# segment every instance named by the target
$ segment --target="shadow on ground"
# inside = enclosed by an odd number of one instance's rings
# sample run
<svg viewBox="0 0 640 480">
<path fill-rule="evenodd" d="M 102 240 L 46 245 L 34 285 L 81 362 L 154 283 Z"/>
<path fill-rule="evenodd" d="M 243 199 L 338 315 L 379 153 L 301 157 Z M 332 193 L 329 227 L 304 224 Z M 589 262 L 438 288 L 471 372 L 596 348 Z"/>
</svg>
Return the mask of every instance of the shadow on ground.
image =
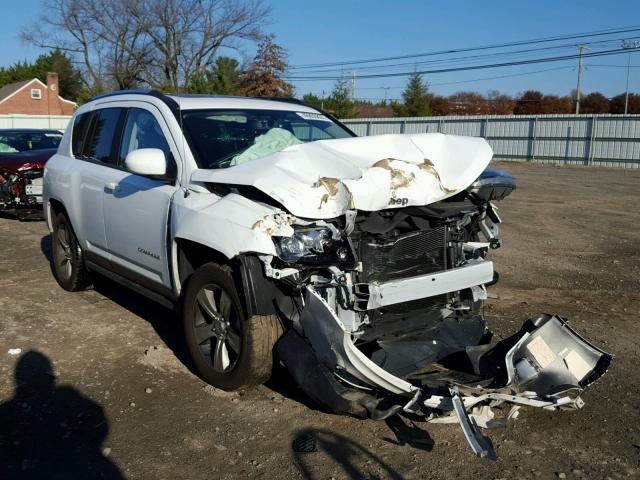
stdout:
<svg viewBox="0 0 640 480">
<path fill-rule="evenodd" d="M 44 217 L 43 213 L 41 209 L 30 210 L 30 209 L 11 209 L 0 211 L 0 218 L 4 218 L 8 219 L 21 221 L 28 222 L 35 221 L 33 222 L 43 221 Z"/>
<path fill-rule="evenodd" d="M 407 413 L 393 415 L 384 421 L 396 438 L 395 439 L 384 438 L 385 441 L 400 446 L 408 445 L 414 448 L 426 451 L 433 451 L 434 442 L 428 432 L 418 427 L 414 421 L 424 422 L 424 417 L 418 417 L 415 415 Z"/>
<path fill-rule="evenodd" d="M 124 478 L 116 465 L 102 453 L 102 444 L 109 432 L 109 426 L 101 406 L 72 387 L 65 385 L 57 385 L 51 361 L 39 351 L 28 351 L 19 359 L 15 368 L 15 391 L 13 397 L 0 405 L 0 479 L 54 479 L 89 478 L 115 480 Z"/>
<path fill-rule="evenodd" d="M 313 444 L 313 451 L 293 451 L 293 461 L 299 471 L 305 479 L 313 479 L 326 478 L 338 468 L 338 473 L 332 475 L 338 478 L 351 479 L 355 480 L 366 479 L 370 480 L 379 479 L 402 479 L 403 476 L 383 460 L 357 442 L 340 434 L 326 430 L 307 428 L 295 432 L 293 442 L 294 446 L 300 443 Z"/>
<path fill-rule="evenodd" d="M 176 357 L 192 374 L 199 375 L 190 357 L 184 338 L 182 324 L 178 313 L 170 310 L 151 300 L 107 278 L 93 273 L 93 287 L 94 291 L 114 302 L 150 324 L 164 343 L 173 353 Z M 52 242 L 50 234 L 41 238 L 41 250 L 49 262 L 53 273 L 52 254 Z"/>
</svg>

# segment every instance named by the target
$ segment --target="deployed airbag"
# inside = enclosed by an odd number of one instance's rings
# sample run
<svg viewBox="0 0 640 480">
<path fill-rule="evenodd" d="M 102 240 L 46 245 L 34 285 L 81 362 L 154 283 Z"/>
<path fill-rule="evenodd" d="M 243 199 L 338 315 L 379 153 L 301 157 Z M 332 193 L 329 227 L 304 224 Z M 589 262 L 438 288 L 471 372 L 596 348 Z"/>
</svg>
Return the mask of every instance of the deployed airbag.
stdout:
<svg viewBox="0 0 640 480">
<path fill-rule="evenodd" d="M 237 165 L 281 151 L 290 146 L 303 143 L 289 131 L 281 128 L 272 128 L 266 133 L 257 137 L 253 145 L 243 152 L 235 156 L 230 162 L 231 166 Z"/>
</svg>

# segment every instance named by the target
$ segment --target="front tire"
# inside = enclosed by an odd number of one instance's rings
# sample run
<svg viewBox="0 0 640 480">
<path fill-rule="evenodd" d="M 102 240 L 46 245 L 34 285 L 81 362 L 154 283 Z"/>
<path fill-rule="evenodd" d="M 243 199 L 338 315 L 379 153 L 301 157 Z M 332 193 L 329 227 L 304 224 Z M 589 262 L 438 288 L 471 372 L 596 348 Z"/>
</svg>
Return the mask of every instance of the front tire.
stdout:
<svg viewBox="0 0 640 480">
<path fill-rule="evenodd" d="M 64 213 L 58 213 L 53 222 L 52 244 L 53 273 L 59 285 L 64 289 L 68 291 L 79 291 L 87 289 L 91 284 L 90 274 L 85 266 L 82 251 L 68 219 Z"/>
<path fill-rule="evenodd" d="M 245 317 L 239 295 L 228 266 L 208 263 L 198 268 L 187 283 L 183 306 L 183 320 L 187 345 L 194 362 L 203 379 L 214 386 L 226 390 L 233 390 L 263 383 L 270 378 L 273 365 L 273 348 L 282 331 L 279 321 L 274 315 Z"/>
</svg>

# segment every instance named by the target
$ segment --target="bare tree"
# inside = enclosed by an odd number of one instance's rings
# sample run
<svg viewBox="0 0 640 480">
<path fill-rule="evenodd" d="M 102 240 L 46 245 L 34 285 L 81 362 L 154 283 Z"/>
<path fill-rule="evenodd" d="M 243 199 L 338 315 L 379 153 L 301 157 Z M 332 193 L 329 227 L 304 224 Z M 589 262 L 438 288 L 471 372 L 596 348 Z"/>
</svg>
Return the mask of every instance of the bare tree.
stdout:
<svg viewBox="0 0 640 480">
<path fill-rule="evenodd" d="M 477 92 L 465 91 L 461 91 L 453 94 L 448 97 L 451 113 L 457 115 L 485 115 L 490 113 L 491 111 L 490 105 L 486 98 Z"/>
<path fill-rule="evenodd" d="M 262 27 L 271 13 L 261 0 L 113 0 L 106 2 L 99 0 L 45 0 L 46 11 L 54 13 L 42 17 L 38 24 L 24 31 L 22 36 L 25 41 L 46 48 L 57 47 L 70 53 L 86 72 L 85 82 L 92 90 L 111 86 L 122 88 L 146 84 L 153 87 L 176 90 L 189 83 L 191 79 L 209 69 L 214 63 L 219 49 L 223 47 L 238 49 L 238 41 L 247 40 L 255 41 L 262 37 Z"/>
<path fill-rule="evenodd" d="M 515 100 L 511 96 L 502 93 L 496 90 L 492 90 L 487 93 L 487 100 L 489 103 L 490 109 L 490 113 L 494 115 L 512 115 L 516 104 Z"/>
<path fill-rule="evenodd" d="M 83 7 L 91 21 L 87 26 L 93 35 L 97 39 L 96 44 L 102 45 L 103 59 L 106 74 L 118 89 L 134 88 L 144 83 L 152 84 L 147 81 L 150 77 L 148 67 L 153 55 L 153 49 L 151 43 L 145 34 L 144 26 L 135 20 L 128 12 L 126 2 L 119 1 L 105 2 L 101 0 L 82 0 Z M 66 0 L 47 0 L 62 2 Z"/>
<path fill-rule="evenodd" d="M 610 101 L 606 96 L 599 92 L 593 92 L 581 98 L 580 112 L 586 114 L 590 113 L 593 114 L 609 113 L 610 109 Z"/>
<path fill-rule="evenodd" d="M 52 49 L 57 48 L 69 54 L 76 65 L 82 65 L 84 70 L 82 80 L 87 88 L 102 90 L 102 67 L 100 59 L 103 47 L 102 41 L 87 27 L 91 22 L 87 11 L 83 6 L 81 0 L 46 0 L 44 6 L 49 15 L 42 15 L 39 22 L 34 22 L 30 28 L 23 31 L 21 35 L 24 41 L 34 44 L 42 48 Z"/>
</svg>

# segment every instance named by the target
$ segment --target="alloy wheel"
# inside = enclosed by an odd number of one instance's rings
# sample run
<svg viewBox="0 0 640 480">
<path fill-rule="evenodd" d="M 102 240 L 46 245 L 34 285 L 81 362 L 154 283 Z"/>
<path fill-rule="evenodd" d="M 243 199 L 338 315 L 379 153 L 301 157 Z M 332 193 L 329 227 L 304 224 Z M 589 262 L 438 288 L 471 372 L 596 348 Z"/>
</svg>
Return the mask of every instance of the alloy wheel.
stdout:
<svg viewBox="0 0 640 480">
<path fill-rule="evenodd" d="M 203 356 L 216 372 L 225 373 L 233 369 L 239 358 L 242 346 L 242 340 L 239 315 L 229 294 L 220 286 L 213 284 L 209 284 L 202 287 L 196 297 L 195 312 L 193 326 L 196 341 Z"/>
<path fill-rule="evenodd" d="M 56 234 L 56 243 L 55 241 L 56 256 L 55 260 L 60 274 L 61 274 L 65 280 L 71 278 L 73 265 L 71 241 L 70 240 L 71 236 L 69 230 L 66 225 L 60 224 L 57 229 Z"/>
</svg>

